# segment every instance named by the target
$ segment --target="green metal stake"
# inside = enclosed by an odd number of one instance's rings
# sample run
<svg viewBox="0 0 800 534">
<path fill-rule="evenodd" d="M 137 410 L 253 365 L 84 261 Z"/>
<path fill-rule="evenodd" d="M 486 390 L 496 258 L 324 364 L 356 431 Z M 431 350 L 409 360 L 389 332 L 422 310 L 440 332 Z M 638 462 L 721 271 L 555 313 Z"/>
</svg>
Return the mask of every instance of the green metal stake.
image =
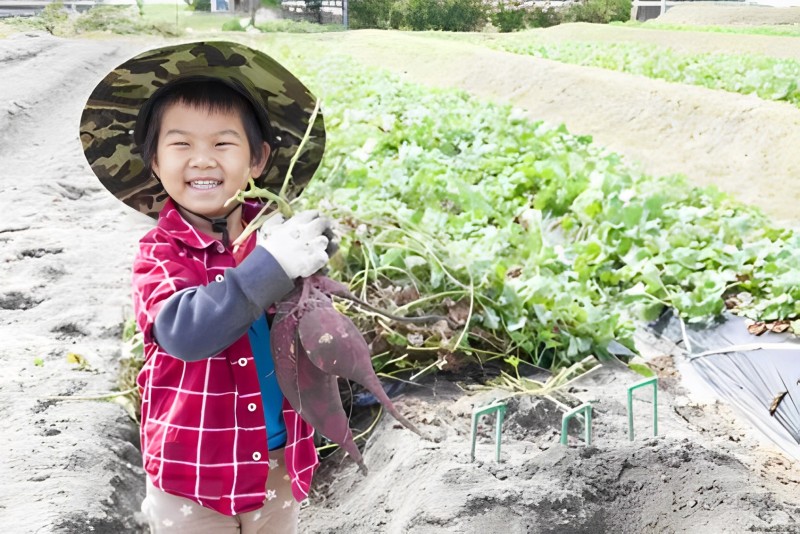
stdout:
<svg viewBox="0 0 800 534">
<path fill-rule="evenodd" d="M 587 445 L 591 445 L 592 406 L 591 403 L 584 403 L 563 415 L 562 419 L 561 444 L 563 445 L 567 445 L 568 432 L 567 431 L 569 420 L 579 413 L 583 413 L 585 425 L 585 441 Z"/>
<path fill-rule="evenodd" d="M 473 411 L 472 418 L 472 430 L 471 461 L 475 461 L 475 453 L 477 434 L 477 423 L 480 416 L 496 412 L 496 431 L 495 435 L 496 455 L 496 462 L 500 461 L 501 440 L 502 424 L 506 409 L 506 404 L 499 401 L 484 407 L 477 408 Z"/>
<path fill-rule="evenodd" d="M 627 388 L 627 402 L 629 433 L 629 438 L 632 442 L 634 438 L 633 405 L 633 391 L 636 389 L 647 386 L 652 384 L 653 388 L 653 434 L 655 437 L 658 433 L 658 422 L 657 392 L 658 378 L 656 377 L 645 379 L 634 384 Z"/>
</svg>

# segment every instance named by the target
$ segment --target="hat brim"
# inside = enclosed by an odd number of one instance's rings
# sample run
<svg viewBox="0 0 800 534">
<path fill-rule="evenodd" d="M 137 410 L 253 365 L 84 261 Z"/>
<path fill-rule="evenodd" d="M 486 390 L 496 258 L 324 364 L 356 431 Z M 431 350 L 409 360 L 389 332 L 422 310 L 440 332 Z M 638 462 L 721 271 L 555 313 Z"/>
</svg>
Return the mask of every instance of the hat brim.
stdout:
<svg viewBox="0 0 800 534">
<path fill-rule="evenodd" d="M 290 164 L 305 134 L 316 104 L 316 98 L 295 76 L 266 54 L 238 43 L 218 41 L 179 44 L 147 51 L 128 60 L 111 71 L 95 88 L 88 99 L 81 116 L 80 135 L 86 159 L 104 187 L 129 206 L 156 219 L 168 196 L 160 183 L 147 168 L 138 151 L 134 138 L 134 130 L 140 109 L 158 89 L 173 81 L 186 76 L 206 76 L 237 83 L 252 93 L 253 100 L 264 105 L 273 131 L 271 164 L 256 181 L 257 186 L 279 193 Z M 318 113 L 307 142 L 292 171 L 292 178 L 286 194 L 289 199 L 298 196 L 311 179 L 321 161 L 325 145 L 325 131 L 322 113 Z"/>
</svg>

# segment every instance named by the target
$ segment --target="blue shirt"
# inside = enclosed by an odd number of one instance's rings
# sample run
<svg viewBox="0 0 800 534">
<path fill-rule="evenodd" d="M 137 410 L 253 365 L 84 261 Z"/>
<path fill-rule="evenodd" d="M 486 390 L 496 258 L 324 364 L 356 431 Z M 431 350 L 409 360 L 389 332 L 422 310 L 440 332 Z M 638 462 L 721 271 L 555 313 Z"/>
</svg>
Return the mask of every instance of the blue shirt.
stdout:
<svg viewBox="0 0 800 534">
<path fill-rule="evenodd" d="M 258 376 L 268 438 L 268 448 L 271 450 L 285 446 L 287 438 L 285 424 L 282 414 L 283 395 L 278 384 L 271 352 L 269 330 L 265 313 L 249 327 L 248 333 Z"/>
</svg>

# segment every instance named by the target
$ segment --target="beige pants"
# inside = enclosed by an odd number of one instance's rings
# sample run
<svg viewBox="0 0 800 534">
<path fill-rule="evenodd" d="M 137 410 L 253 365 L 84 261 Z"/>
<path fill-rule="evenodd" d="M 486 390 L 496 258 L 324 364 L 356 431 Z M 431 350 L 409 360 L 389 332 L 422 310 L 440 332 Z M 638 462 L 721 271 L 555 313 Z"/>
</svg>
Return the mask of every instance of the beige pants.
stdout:
<svg viewBox="0 0 800 534">
<path fill-rule="evenodd" d="M 148 476 L 146 490 L 146 496 L 142 504 L 142 511 L 149 523 L 152 534 L 297 534 L 299 505 L 292 496 L 289 478 L 284 465 L 283 449 L 270 451 L 270 457 L 278 459 L 278 465 L 270 469 L 267 486 L 268 499 L 260 509 L 234 516 L 227 516 L 203 507 L 191 500 L 163 492 L 154 486 Z"/>
</svg>

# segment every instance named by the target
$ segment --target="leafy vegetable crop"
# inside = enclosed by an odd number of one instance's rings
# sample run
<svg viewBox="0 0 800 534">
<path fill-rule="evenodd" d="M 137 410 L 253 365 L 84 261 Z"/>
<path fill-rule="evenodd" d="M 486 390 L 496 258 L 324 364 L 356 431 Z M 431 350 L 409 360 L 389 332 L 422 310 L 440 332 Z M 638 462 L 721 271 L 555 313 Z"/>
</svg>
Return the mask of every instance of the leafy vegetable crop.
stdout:
<svg viewBox="0 0 800 534">
<path fill-rule="evenodd" d="M 593 145 L 590 139 L 532 122 L 510 107 L 483 102 L 457 91 L 433 90 L 401 82 L 391 75 L 330 56 L 304 60 L 295 47 L 285 60 L 325 99 L 328 144 L 323 165 L 302 199 L 342 220 L 342 259 L 333 273 L 363 297 L 403 314 L 422 309 L 470 319 L 468 329 L 393 327 L 373 315 L 357 315 L 362 331 L 371 331 L 374 367 L 383 373 L 459 365 L 459 356 L 517 358 L 553 368 L 564 368 L 590 354 L 607 357 L 614 339 L 631 349 L 635 321 L 653 318 L 669 305 L 690 321 L 704 320 L 723 311 L 727 297 L 740 313 L 764 319 L 793 318 L 799 313 L 798 237 L 790 231 L 772 228 L 764 216 L 712 188 L 693 188 L 680 176 L 655 178 L 641 174 L 612 153 Z"/>
</svg>

